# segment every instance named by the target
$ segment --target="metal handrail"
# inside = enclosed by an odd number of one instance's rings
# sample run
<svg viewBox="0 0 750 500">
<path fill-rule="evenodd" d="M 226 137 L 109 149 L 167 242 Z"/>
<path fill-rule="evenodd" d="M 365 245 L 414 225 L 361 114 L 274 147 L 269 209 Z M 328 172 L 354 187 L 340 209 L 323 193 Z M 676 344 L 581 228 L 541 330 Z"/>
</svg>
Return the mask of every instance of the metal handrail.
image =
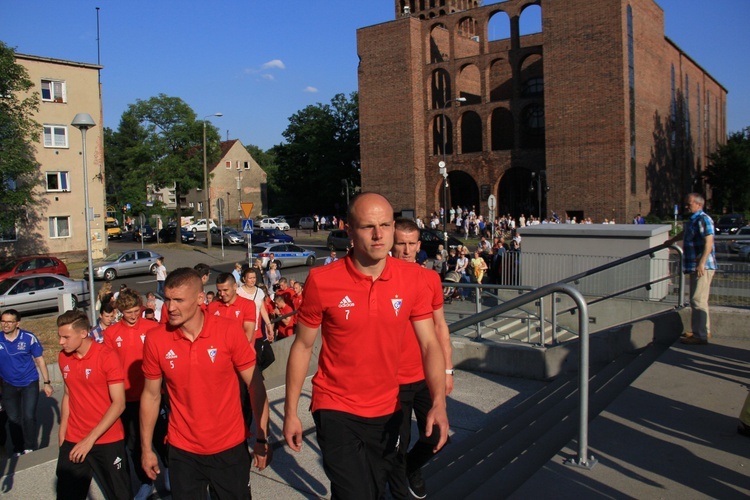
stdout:
<svg viewBox="0 0 750 500">
<path fill-rule="evenodd" d="M 479 323 L 496 315 L 515 309 L 553 293 L 565 293 L 578 305 L 579 315 L 579 423 L 578 455 L 568 462 L 574 465 L 591 469 L 596 463 L 596 459 L 588 454 L 588 407 L 589 385 L 589 348 L 588 325 L 588 307 L 582 294 L 572 285 L 565 283 L 554 283 L 539 288 L 494 307 L 479 312 L 449 325 L 449 332 L 453 333 L 471 325 Z"/>
</svg>

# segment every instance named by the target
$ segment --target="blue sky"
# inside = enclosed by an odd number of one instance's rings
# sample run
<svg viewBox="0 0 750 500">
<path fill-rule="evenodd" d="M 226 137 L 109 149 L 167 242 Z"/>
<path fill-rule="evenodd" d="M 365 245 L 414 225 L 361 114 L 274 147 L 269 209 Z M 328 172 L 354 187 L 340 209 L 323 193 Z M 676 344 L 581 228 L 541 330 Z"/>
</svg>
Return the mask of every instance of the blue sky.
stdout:
<svg viewBox="0 0 750 500">
<path fill-rule="evenodd" d="M 223 138 L 237 138 L 265 149 L 284 141 L 282 135 L 292 114 L 313 103 L 328 103 L 336 93 L 349 94 L 357 89 L 356 29 L 394 19 L 394 0 L 327 0 L 323 1 L 193 0 L 176 1 L 156 0 L 70 0 L 57 7 L 47 0 L 1 0 L 0 39 L 21 53 L 92 63 L 97 61 L 96 10 L 99 6 L 102 73 L 105 125 L 115 129 L 128 104 L 163 93 L 184 99 L 200 117 L 221 111 L 225 116 L 212 119 Z M 750 0 L 656 0 L 665 12 L 665 34 L 729 90 L 727 108 L 729 132 L 750 126 Z"/>
</svg>

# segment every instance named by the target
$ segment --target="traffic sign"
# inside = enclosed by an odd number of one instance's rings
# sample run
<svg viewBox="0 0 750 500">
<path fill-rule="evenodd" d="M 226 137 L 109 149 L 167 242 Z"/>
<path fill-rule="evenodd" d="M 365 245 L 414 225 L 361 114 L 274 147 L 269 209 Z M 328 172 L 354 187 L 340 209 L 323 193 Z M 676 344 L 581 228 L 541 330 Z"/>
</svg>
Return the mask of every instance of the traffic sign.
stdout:
<svg viewBox="0 0 750 500">
<path fill-rule="evenodd" d="M 249 202 L 242 202 L 241 205 L 242 211 L 244 215 L 245 219 L 250 219 L 250 215 L 252 211 L 254 204 L 255 203 Z"/>
<path fill-rule="evenodd" d="M 242 221 L 243 233 L 248 234 L 253 234 L 253 228 L 254 230 L 253 224 L 253 220 L 251 219 L 245 219 Z"/>
</svg>

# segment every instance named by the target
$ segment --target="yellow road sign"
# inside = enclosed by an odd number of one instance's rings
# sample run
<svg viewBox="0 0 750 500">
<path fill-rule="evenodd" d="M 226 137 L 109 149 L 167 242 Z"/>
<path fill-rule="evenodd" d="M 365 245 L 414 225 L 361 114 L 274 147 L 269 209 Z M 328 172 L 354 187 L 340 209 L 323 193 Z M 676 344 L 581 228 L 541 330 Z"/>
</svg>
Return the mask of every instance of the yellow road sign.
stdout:
<svg viewBox="0 0 750 500">
<path fill-rule="evenodd" d="M 249 202 L 244 202 L 240 204 L 245 218 L 247 219 L 251 218 L 250 215 L 252 211 L 254 204 L 255 203 Z"/>
</svg>

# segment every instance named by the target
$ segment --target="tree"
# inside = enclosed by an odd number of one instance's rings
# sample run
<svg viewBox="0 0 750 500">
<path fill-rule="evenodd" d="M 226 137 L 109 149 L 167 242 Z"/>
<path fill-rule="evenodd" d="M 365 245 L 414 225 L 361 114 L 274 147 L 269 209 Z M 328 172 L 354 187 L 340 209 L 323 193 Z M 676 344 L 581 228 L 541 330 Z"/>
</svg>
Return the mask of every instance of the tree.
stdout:
<svg viewBox="0 0 750 500">
<path fill-rule="evenodd" d="M 40 125 L 33 120 L 34 113 L 38 111 L 39 93 L 31 91 L 34 86 L 25 68 L 15 62 L 15 50 L 0 42 L 0 199 L 2 203 L 0 210 L 0 232 L 5 237 L 14 238 L 17 223 L 24 222 L 23 227 L 35 227 L 34 214 L 40 211 L 34 209 L 43 203 L 35 190 L 42 182 L 35 156 L 34 143 L 38 141 Z"/>
<path fill-rule="evenodd" d="M 704 174 L 705 179 L 712 189 L 711 204 L 713 210 L 720 213 L 726 210 L 733 212 L 744 212 L 750 208 L 750 126 L 741 131 L 730 134 L 727 143 L 719 147 L 717 151 L 709 155 L 709 164 Z"/>
<path fill-rule="evenodd" d="M 117 132 L 113 137 L 113 144 L 121 149 L 112 153 L 117 162 L 113 165 L 115 180 L 123 183 L 114 187 L 118 191 L 129 186 L 139 190 L 141 185 L 145 194 L 145 182 L 157 189 L 174 186 L 177 197 L 176 219 L 180 220 L 181 214 L 180 197 L 192 189 L 203 187 L 203 121 L 197 120 L 195 112 L 182 99 L 161 94 L 145 101 L 139 100 L 129 106 L 123 115 Z M 207 162 L 211 164 L 217 162 L 220 152 L 220 138 L 217 128 L 206 122 Z"/>
<path fill-rule="evenodd" d="M 261 150 L 257 145 L 247 145 L 246 149 L 262 169 L 266 172 L 267 176 L 266 186 L 267 200 L 277 201 L 282 191 L 277 182 L 278 176 L 278 167 L 276 158 L 273 149 L 266 151 Z"/>
<path fill-rule="evenodd" d="M 274 147 L 272 152 L 276 155 L 278 167 L 274 182 L 284 189 L 273 207 L 278 210 L 293 211 L 318 211 L 322 213 L 344 213 L 345 198 L 342 194 L 342 181 L 353 187 L 360 184 L 359 154 L 358 94 L 354 92 L 348 98 L 343 94 L 337 94 L 328 105 L 317 104 L 308 106 L 291 117 L 289 126 L 282 134 L 288 142 Z"/>
<path fill-rule="evenodd" d="M 117 132 L 109 128 L 104 129 L 105 172 L 106 176 L 107 204 L 116 207 L 122 207 L 129 202 L 134 208 L 134 213 L 140 213 L 147 199 L 147 179 L 138 175 L 140 165 L 146 165 L 150 164 L 149 152 L 145 145 L 148 134 L 132 114 L 125 113 L 122 117 Z"/>
</svg>

